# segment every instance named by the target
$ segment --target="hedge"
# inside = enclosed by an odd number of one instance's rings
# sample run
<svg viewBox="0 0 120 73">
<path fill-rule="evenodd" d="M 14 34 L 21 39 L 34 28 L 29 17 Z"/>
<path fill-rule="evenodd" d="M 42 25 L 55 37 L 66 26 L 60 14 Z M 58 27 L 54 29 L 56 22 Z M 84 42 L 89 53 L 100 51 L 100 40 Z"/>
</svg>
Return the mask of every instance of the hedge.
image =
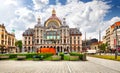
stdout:
<svg viewBox="0 0 120 73">
<path fill-rule="evenodd" d="M 64 59 L 65 61 L 69 61 L 70 60 L 70 56 L 68 55 L 64 55 Z"/>
<path fill-rule="evenodd" d="M 39 54 L 35 53 L 30 53 L 22 54 L 24 53 L 20 54 L 0 54 L 0 56 L 9 56 L 9 59 L 16 59 L 18 55 L 19 56 L 26 56 L 26 60 L 29 59 L 33 59 L 34 55 L 35 56 L 41 57 L 38 59 L 43 59 L 41 60 L 47 59 L 51 60 L 50 56 L 51 57 L 54 55 L 51 53 L 37 53 Z M 68 54 L 71 54 L 69 55 L 64 55 L 64 53 L 59 53 L 59 55 L 61 58 L 61 60 L 70 60 L 70 56 L 79 56 L 79 60 L 86 60 L 86 55 L 84 54 L 72 52 Z M 55 57 L 55 59 L 56 59 L 56 58 Z"/>
<path fill-rule="evenodd" d="M 61 56 L 61 60 L 64 60 L 64 53 L 62 52 L 58 54 Z"/>
<path fill-rule="evenodd" d="M 47 58 L 53 55 L 52 53 L 38 53 L 40 54 L 32 53 L 29 53 L 25 54 L 0 54 L 0 56 L 9 56 L 10 59 L 15 58 L 17 58 L 17 56 L 26 56 L 26 58 L 33 58 L 33 56 L 38 55 L 39 56 L 43 56 L 43 58 Z"/>
</svg>

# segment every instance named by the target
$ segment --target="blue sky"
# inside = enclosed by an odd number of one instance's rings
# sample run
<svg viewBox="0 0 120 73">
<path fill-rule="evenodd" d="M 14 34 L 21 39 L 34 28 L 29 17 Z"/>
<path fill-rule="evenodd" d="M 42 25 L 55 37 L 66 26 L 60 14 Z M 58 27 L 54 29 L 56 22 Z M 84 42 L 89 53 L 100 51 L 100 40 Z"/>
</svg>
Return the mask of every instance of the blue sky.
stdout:
<svg viewBox="0 0 120 73">
<path fill-rule="evenodd" d="M 120 0 L 103 0 L 104 2 L 108 2 L 106 3 L 112 7 L 110 8 L 108 13 L 106 15 L 104 19 L 104 20 L 108 20 L 115 16 L 119 16 L 120 18 Z M 33 5 L 32 0 L 24 0 L 23 2 L 25 6 L 31 5 L 32 7 Z M 56 0 L 49 0 L 49 5 L 56 5 Z M 65 5 L 67 0 L 57 0 L 63 5 Z M 92 1 L 93 0 L 79 0 L 85 3 Z"/>
<path fill-rule="evenodd" d="M 109 3 L 108 4 L 112 6 L 107 14 L 105 18 L 105 20 L 108 20 L 115 16 L 119 16 L 120 18 L 120 0 L 107 0 L 105 1 Z"/>
<path fill-rule="evenodd" d="M 22 34 L 26 29 L 30 28 L 34 28 L 34 27 L 36 24 L 37 19 L 40 15 L 41 19 L 41 25 L 44 25 L 44 22 L 51 16 L 51 12 L 53 8 L 56 10 L 57 15 L 61 21 L 65 16 L 67 24 L 70 28 L 74 27 L 78 27 L 80 31 L 84 34 L 86 31 L 87 35 L 87 38 L 98 38 L 98 31 L 101 30 L 103 36 L 104 34 L 105 36 L 105 30 L 111 25 L 118 21 L 120 21 L 120 0 L 0 0 L 0 8 L 0 24 L 4 23 L 4 24 L 6 27 L 7 31 L 11 32 L 14 28 L 15 32 L 15 35 L 17 39 L 22 39 Z M 83 36 L 84 38 L 84 35 Z"/>
</svg>

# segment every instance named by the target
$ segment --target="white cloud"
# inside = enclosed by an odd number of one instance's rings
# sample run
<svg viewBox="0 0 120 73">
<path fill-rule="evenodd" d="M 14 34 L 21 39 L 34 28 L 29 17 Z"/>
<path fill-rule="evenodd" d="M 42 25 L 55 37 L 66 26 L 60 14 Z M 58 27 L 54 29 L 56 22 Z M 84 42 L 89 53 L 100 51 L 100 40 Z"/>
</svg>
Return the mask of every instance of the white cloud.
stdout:
<svg viewBox="0 0 120 73">
<path fill-rule="evenodd" d="M 18 6 L 15 6 L 19 4 L 18 3 L 12 0 L 0 0 L 0 4 L 1 2 L 0 7 L 0 23 L 5 23 L 5 25 L 9 23 L 11 18 L 14 18 L 14 12 Z"/>
<path fill-rule="evenodd" d="M 58 17 L 62 20 L 62 18 L 66 17 L 66 21 L 69 26 L 72 27 L 79 27 L 83 34 L 83 40 L 84 38 L 84 34 L 86 31 L 88 39 L 90 37 L 94 38 L 95 36 L 97 39 L 98 35 L 98 28 L 99 30 L 101 26 L 101 30 L 105 30 L 105 28 L 116 21 L 120 20 L 120 18 L 119 17 L 115 17 L 112 19 L 108 21 L 104 21 L 103 19 L 111 7 L 112 6 L 107 5 L 107 3 L 100 0 L 94 0 L 90 2 L 85 3 L 81 1 L 75 0 L 67 0 L 66 4 L 65 5 L 61 5 L 58 0 L 56 0 L 56 4 L 58 5 L 49 5 L 49 0 L 32 0 L 33 4 L 33 6 L 31 6 L 33 10 L 30 10 L 29 8 L 22 6 L 18 4 L 17 3 L 17 7 L 15 6 L 17 2 L 15 1 L 17 0 L 9 0 L 12 1 L 5 4 L 3 5 L 6 7 L 1 7 L 1 4 L 0 7 L 0 11 L 3 11 L 0 14 L 0 16 L 3 16 L 4 14 L 4 17 L 0 17 L 0 22 L 5 20 L 6 16 L 8 21 L 5 21 L 11 24 L 6 27 L 10 30 L 15 29 L 16 31 L 16 35 L 17 39 L 22 39 L 22 32 L 23 32 L 28 28 L 33 28 L 36 23 L 36 19 L 39 15 L 41 18 L 42 25 L 46 19 L 47 20 L 51 15 L 51 12 L 53 8 L 55 9 Z M 8 11 L 11 13 L 5 14 L 3 13 L 7 13 Z M 12 7 L 11 5 L 12 3 Z"/>
<path fill-rule="evenodd" d="M 6 26 L 9 28 L 12 28 L 9 30 L 15 29 L 16 31 L 16 36 L 18 39 L 22 39 L 22 33 L 20 32 L 24 32 L 27 28 L 33 28 L 35 24 L 35 15 L 32 13 L 34 12 L 25 7 L 22 8 L 17 8 L 19 9 L 15 11 L 15 15 L 18 16 L 12 20 L 11 19 L 10 25 Z M 18 35 L 18 33 L 19 33 L 19 34 Z M 20 37 L 20 35 L 21 35 L 21 36 Z"/>
<path fill-rule="evenodd" d="M 41 9 L 46 6 L 49 2 L 49 0 L 32 0 L 34 5 L 34 9 L 36 10 Z"/>
<path fill-rule="evenodd" d="M 88 37 L 91 37 L 91 34 L 95 34 L 93 35 L 97 34 L 98 32 L 99 27 L 103 26 L 102 25 L 103 19 L 110 8 L 109 4 L 108 6 L 107 3 L 99 0 L 95 0 L 90 2 L 84 3 L 80 1 L 76 0 L 75 1 L 71 0 L 67 0 L 67 1 L 66 5 L 61 5 L 58 0 L 57 2 L 56 0 L 57 4 L 58 5 L 46 5 L 49 3 L 44 3 L 44 5 L 40 4 L 42 2 L 37 2 L 37 0 L 33 0 L 35 8 L 35 9 L 39 10 L 39 9 L 41 10 L 42 8 L 43 12 L 40 11 L 41 15 L 44 21 L 50 14 L 52 9 L 52 8 L 56 8 L 55 9 L 57 13 L 57 16 L 60 17 L 61 21 L 62 19 L 62 18 L 66 17 L 67 24 L 71 27 L 77 27 L 81 28 L 82 33 L 83 32 L 87 32 L 88 34 L 89 32 Z M 96 37 L 98 35 L 94 36 Z M 42 7 L 39 7 L 40 6 Z"/>
<path fill-rule="evenodd" d="M 5 5 L 13 5 L 17 6 L 18 5 L 17 1 L 13 0 L 5 0 Z"/>
<path fill-rule="evenodd" d="M 106 21 L 105 20 L 102 24 L 104 25 L 102 27 L 101 25 L 102 35 L 105 35 L 105 30 L 116 22 L 120 21 L 120 17 L 116 17 L 118 16 L 114 17 L 110 20 Z"/>
</svg>

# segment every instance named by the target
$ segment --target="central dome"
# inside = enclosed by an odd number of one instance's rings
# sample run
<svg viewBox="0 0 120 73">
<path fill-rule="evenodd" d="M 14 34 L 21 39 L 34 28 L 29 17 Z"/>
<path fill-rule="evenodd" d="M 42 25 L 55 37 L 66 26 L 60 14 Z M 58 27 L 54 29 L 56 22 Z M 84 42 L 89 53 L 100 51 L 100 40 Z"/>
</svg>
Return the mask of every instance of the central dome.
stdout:
<svg viewBox="0 0 120 73">
<path fill-rule="evenodd" d="M 46 28 L 49 24 L 49 23 L 54 22 L 56 22 L 59 27 L 61 26 L 61 20 L 56 16 L 56 12 L 53 8 L 52 12 L 52 16 L 48 18 L 46 22 L 45 23 Z"/>
</svg>

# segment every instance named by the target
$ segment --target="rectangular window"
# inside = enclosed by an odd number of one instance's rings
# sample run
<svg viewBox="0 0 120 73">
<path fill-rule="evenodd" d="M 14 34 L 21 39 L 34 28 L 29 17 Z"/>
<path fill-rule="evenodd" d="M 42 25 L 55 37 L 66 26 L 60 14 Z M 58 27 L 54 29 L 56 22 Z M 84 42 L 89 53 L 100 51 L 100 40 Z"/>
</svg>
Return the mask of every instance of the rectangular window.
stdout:
<svg viewBox="0 0 120 73">
<path fill-rule="evenodd" d="M 1 36 L 2 40 L 4 38 L 4 34 L 2 34 Z"/>
<path fill-rule="evenodd" d="M 64 43 L 66 43 L 66 40 L 64 38 Z"/>
<path fill-rule="evenodd" d="M 76 44 L 76 41 L 74 39 L 74 44 Z"/>
<path fill-rule="evenodd" d="M 4 40 L 1 40 L 1 44 L 3 45 L 4 44 Z"/>
<path fill-rule="evenodd" d="M 79 41 L 78 39 L 78 43 L 79 45 Z"/>
<path fill-rule="evenodd" d="M 42 45 L 42 41 L 41 39 L 41 43 Z"/>
<path fill-rule="evenodd" d="M 29 38 L 30 40 L 30 37 Z"/>
<path fill-rule="evenodd" d="M 25 40 L 25 44 L 26 46 L 26 42 Z"/>
<path fill-rule="evenodd" d="M 37 39 L 37 45 L 39 43 L 39 39 Z"/>
<path fill-rule="evenodd" d="M 76 39 L 75 35 L 74 38 L 75 39 Z"/>
<path fill-rule="evenodd" d="M 27 43 L 30 44 L 30 41 Z"/>
</svg>

